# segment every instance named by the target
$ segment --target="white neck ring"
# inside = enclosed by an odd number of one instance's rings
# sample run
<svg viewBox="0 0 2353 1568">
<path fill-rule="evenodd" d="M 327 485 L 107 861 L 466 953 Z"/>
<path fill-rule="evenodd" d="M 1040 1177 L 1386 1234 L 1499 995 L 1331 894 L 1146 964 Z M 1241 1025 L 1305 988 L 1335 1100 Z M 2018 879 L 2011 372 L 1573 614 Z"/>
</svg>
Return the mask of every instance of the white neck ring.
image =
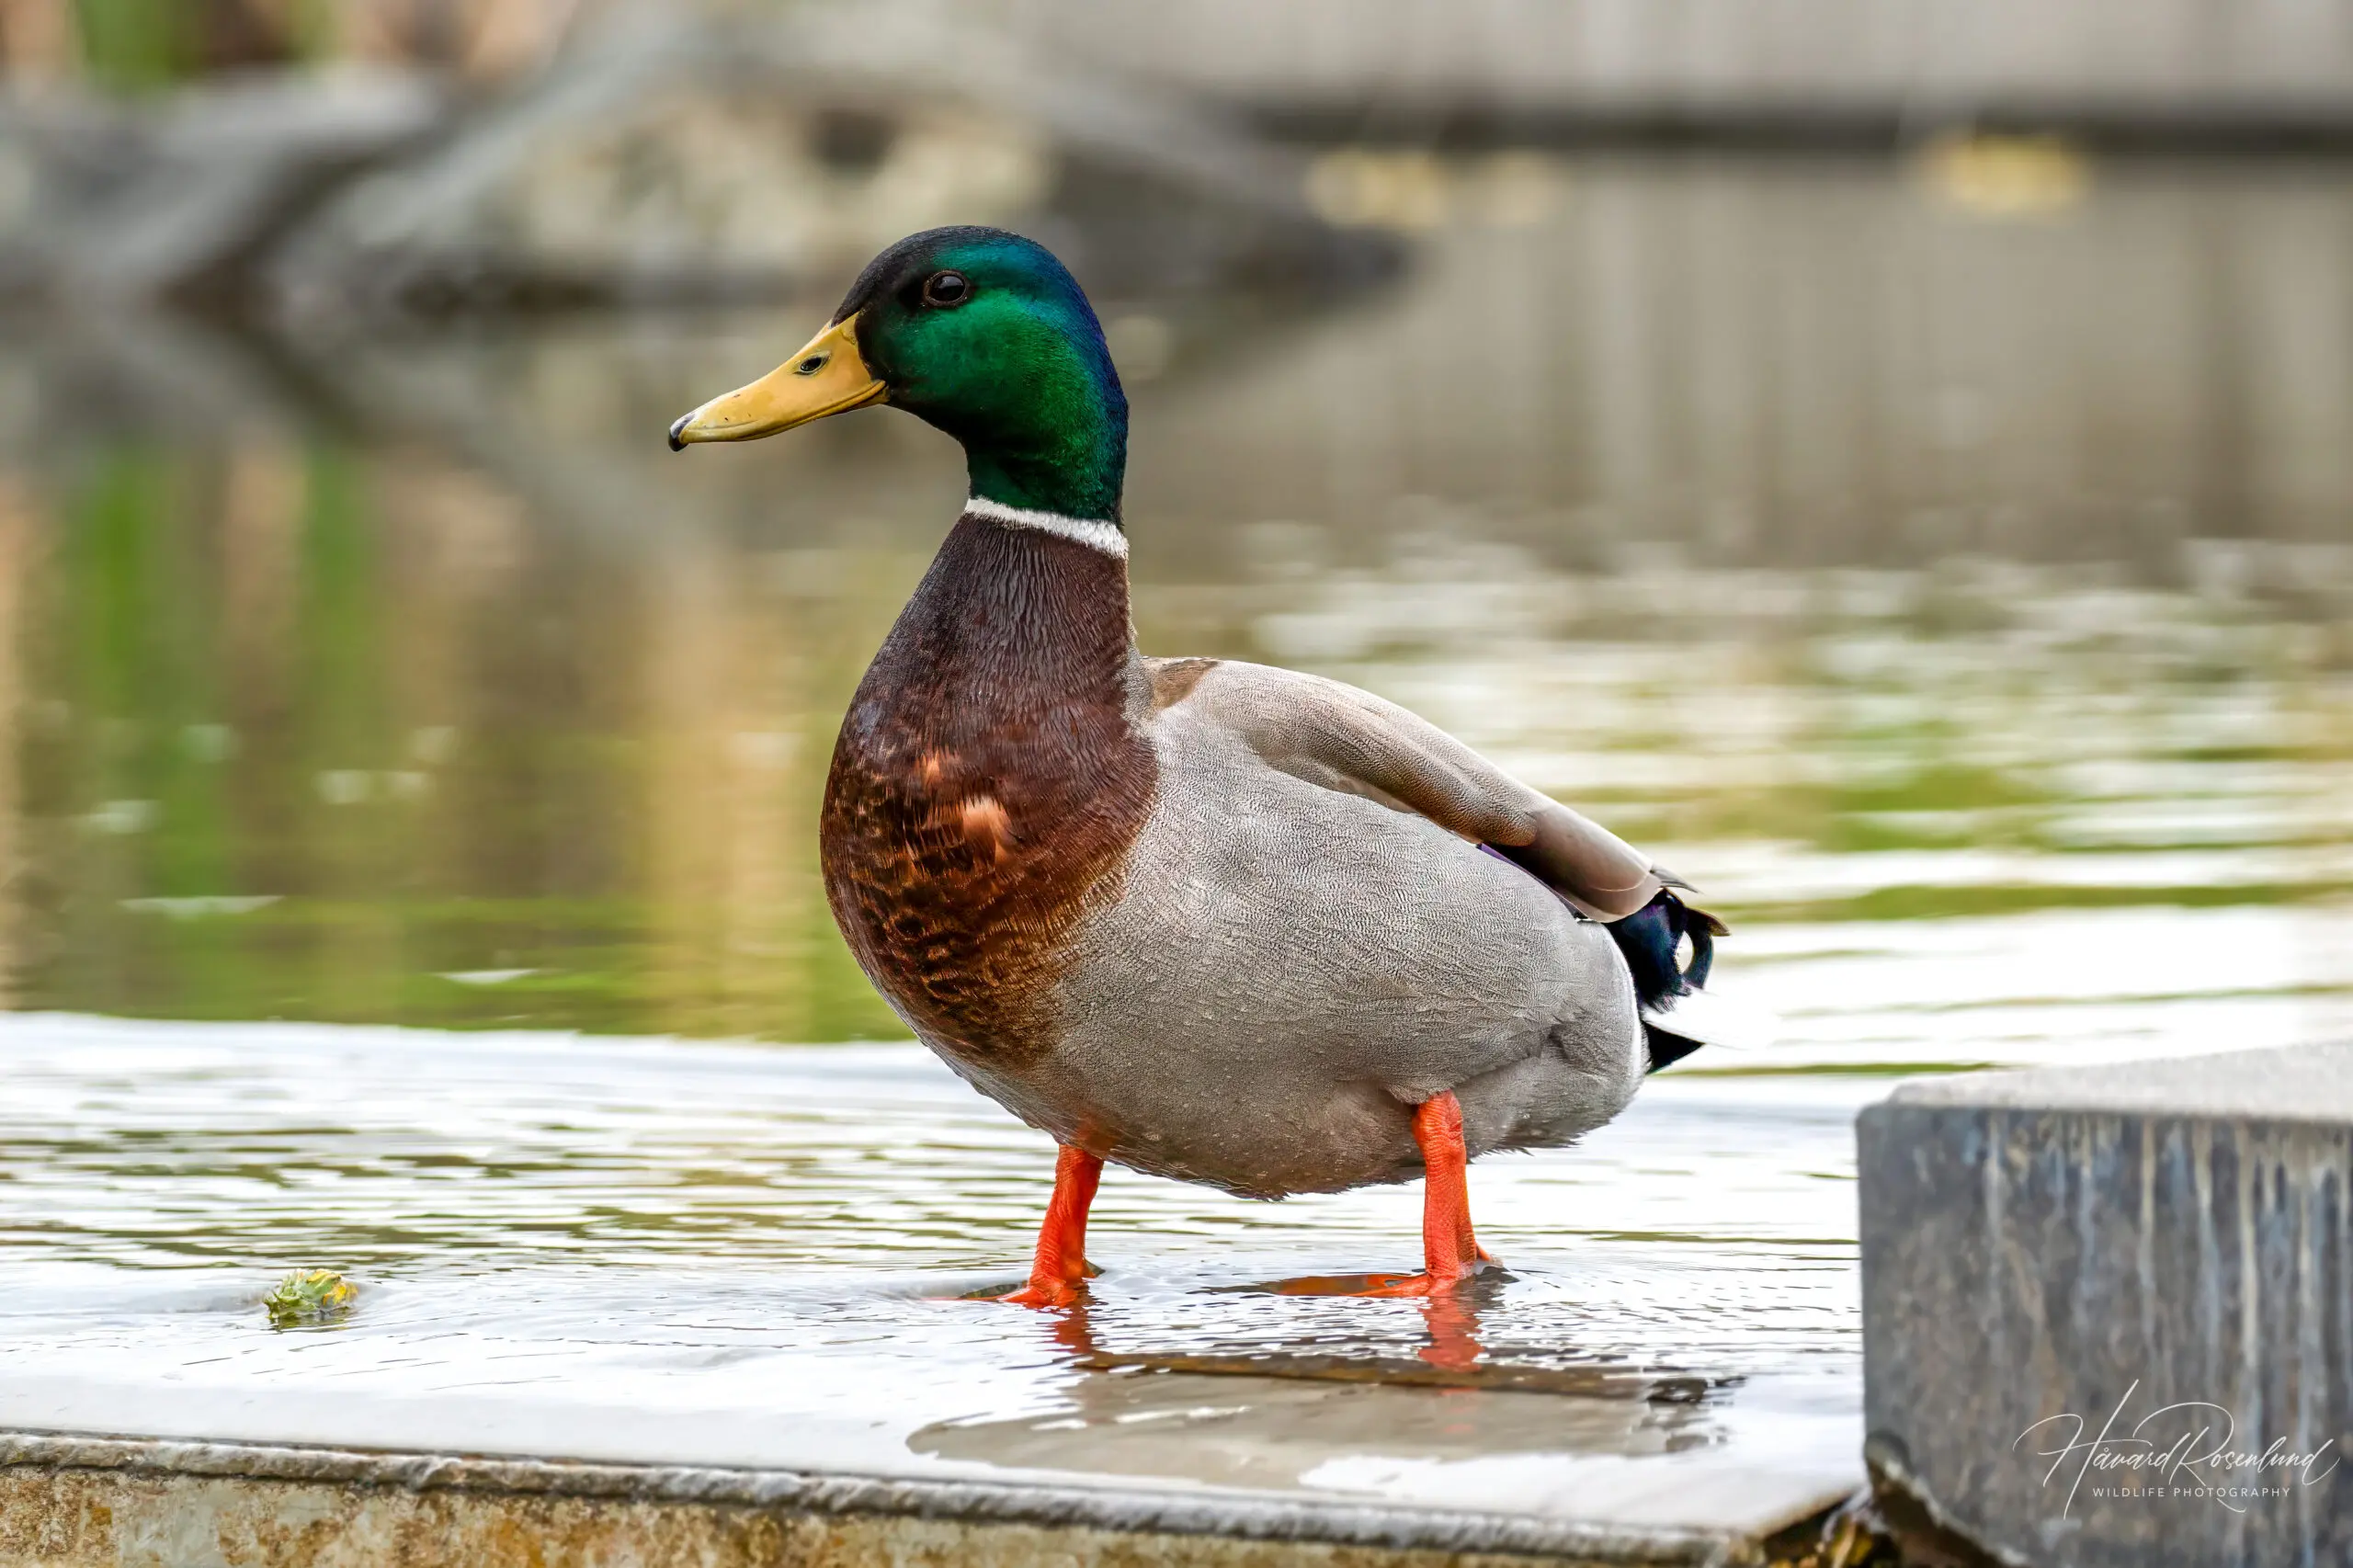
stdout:
<svg viewBox="0 0 2353 1568">
<path fill-rule="evenodd" d="M 1017 507 L 974 495 L 967 500 L 964 510 L 967 515 L 983 518 L 1006 526 L 1049 533 L 1125 561 L 1129 552 L 1128 540 L 1121 527 L 1107 520 L 1078 518 L 1056 513 Z"/>
</svg>

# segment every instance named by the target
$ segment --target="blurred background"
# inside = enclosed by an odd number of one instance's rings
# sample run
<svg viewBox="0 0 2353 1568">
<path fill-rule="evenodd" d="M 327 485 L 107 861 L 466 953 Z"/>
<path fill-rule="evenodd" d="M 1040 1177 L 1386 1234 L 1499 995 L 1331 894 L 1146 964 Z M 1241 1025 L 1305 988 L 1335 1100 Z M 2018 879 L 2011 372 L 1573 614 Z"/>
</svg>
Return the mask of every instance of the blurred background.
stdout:
<svg viewBox="0 0 2353 1568">
<path fill-rule="evenodd" d="M 885 409 L 752 447 L 667 453 L 666 422 L 797 347 L 870 252 L 910 230 L 965 220 L 1020 228 L 1056 247 L 1098 301 L 1136 415 L 1128 504 L 1144 648 L 1319 669 L 1403 700 L 1661 856 L 1735 924 L 1727 970 L 1790 1022 L 1773 1069 L 1866 1071 L 2304 1040 L 2353 1028 L 2353 14 L 2346 0 L 0 0 L 0 998 L 9 1008 L 839 1040 L 901 1035 L 835 937 L 816 876 L 813 821 L 839 711 L 963 494 L 949 442 Z"/>
</svg>

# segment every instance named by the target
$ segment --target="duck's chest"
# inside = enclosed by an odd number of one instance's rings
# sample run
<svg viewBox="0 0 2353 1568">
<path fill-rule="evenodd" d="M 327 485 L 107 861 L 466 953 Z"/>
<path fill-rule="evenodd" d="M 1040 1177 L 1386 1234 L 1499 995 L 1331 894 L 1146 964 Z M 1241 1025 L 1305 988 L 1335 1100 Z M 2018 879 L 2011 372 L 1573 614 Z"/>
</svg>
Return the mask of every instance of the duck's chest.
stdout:
<svg viewBox="0 0 2353 1568">
<path fill-rule="evenodd" d="M 1032 1055 L 1054 1044 L 1050 993 L 1072 958 L 1069 940 L 1085 912 L 1117 893 L 1127 855 L 1151 809 L 1155 774 L 1151 748 L 1130 721 L 1132 667 L 1123 562 L 1083 545 L 964 517 L 861 682 L 841 730 L 828 781 L 820 838 L 829 903 L 848 944 L 871 980 L 928 1040 L 956 1052 L 1001 1061 Z"/>
</svg>

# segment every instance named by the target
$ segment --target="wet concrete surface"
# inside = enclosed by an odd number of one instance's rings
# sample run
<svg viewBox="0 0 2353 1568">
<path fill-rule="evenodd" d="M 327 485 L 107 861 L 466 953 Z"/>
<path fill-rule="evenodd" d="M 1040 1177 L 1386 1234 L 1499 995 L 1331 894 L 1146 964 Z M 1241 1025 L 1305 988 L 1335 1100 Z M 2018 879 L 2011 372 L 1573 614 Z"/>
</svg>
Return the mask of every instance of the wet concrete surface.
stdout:
<svg viewBox="0 0 2353 1568">
<path fill-rule="evenodd" d="M 1861 1479 L 1848 1121 L 1875 1082 L 1816 1077 L 1656 1082 L 1627 1118 L 1578 1149 L 1482 1161 L 1472 1176 L 1483 1233 L 1510 1272 L 1440 1304 L 1283 1293 L 1289 1281 L 1411 1264 L 1419 1198 L 1410 1187 L 1264 1205 L 1114 1171 L 1089 1250 L 1105 1270 L 1082 1310 L 1040 1313 L 964 1296 L 1017 1280 L 1050 1175 L 1051 1151 L 910 1046 L 791 1049 L 682 1042 L 19 1017 L 3 1024 L 17 1093 L 0 1119 L 11 1216 L 0 1258 L 0 1430 L 848 1476 L 918 1486 L 967 1483 L 1295 1504 L 1337 1517 L 1366 1508 L 1626 1531 L 1750 1537 L 1824 1506 Z M 359 1287 L 355 1309 L 332 1325 L 273 1331 L 260 1301 L 283 1267 L 333 1266 Z"/>
</svg>

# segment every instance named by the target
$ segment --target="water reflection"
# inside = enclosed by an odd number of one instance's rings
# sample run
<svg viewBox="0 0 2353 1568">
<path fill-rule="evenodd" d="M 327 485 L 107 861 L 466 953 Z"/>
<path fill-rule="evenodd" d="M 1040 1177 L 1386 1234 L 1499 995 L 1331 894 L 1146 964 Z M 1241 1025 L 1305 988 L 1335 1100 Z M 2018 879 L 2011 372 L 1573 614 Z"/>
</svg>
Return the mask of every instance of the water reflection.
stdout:
<svg viewBox="0 0 2353 1568">
<path fill-rule="evenodd" d="M 1481 1314 L 1496 1304 L 1511 1275 L 1491 1258 L 1468 1280 L 1453 1290 L 1418 1298 L 1429 1342 L 1415 1353 L 1421 1366 L 1392 1361 L 1378 1363 L 1375 1376 L 1401 1383 L 1428 1382 L 1434 1376 L 1446 1386 L 1547 1387 L 1555 1392 L 1589 1392 L 1601 1386 L 1586 1369 L 1567 1373 L 1512 1369 L 1497 1383 L 1481 1332 Z M 1296 1297 L 1359 1298 L 1411 1277 L 1404 1274 L 1363 1273 L 1335 1276 L 1303 1276 L 1230 1289 L 1242 1292 Z M 1288 1375 L 1334 1375 L 1313 1358 L 1286 1358 Z"/>
<path fill-rule="evenodd" d="M 1052 1162 L 1047 1139 L 1015 1125 L 912 1044 L 778 1051 L 755 1046 L 252 1024 L 221 1026 L 22 1017 L 0 1021 L 12 1092 L 0 1104 L 0 1423 L 399 1448 L 444 1444 L 463 1419 L 468 1448 L 724 1464 L 938 1465 L 1143 1474 L 1458 1504 L 1540 1494 L 1629 1519 L 1754 1506 L 1760 1476 L 1846 1487 L 1859 1447 L 1849 1123 L 1871 1086 L 1847 1079 L 1670 1080 L 1582 1147 L 1480 1164 L 1481 1234 L 1513 1265 L 1449 1303 L 1284 1294 L 1256 1282 L 1408 1265 L 1416 1251 L 1418 1193 L 1404 1187 L 1267 1203 L 1111 1171 L 1099 1196 L 1089 1249 L 1103 1267 L 1080 1311 L 1032 1312 L 961 1295 L 1018 1276 Z M 359 1286 L 354 1310 L 332 1330 L 272 1331 L 261 1300 L 287 1267 L 329 1262 Z M 1673 1474 L 1620 1473 L 1633 1460 L 1672 1462 Z"/>
<path fill-rule="evenodd" d="M 1452 1291 L 1411 1300 L 1422 1317 L 1424 1341 L 1406 1360 L 1394 1352 L 1366 1354 L 1360 1346 L 1323 1352 L 1287 1348 L 1223 1353 L 1201 1349 L 1126 1353 L 1103 1349 L 1095 1334 L 1091 1305 L 1085 1301 L 1055 1317 L 1051 1333 L 1056 1343 L 1073 1354 L 1073 1364 L 1093 1371 L 1273 1377 L 1413 1386 L 1538 1392 L 1676 1404 L 1697 1403 L 1736 1378 L 1712 1379 L 1658 1367 L 1623 1366 L 1611 1355 L 1594 1356 L 1572 1346 L 1518 1344 L 1518 1324 L 1505 1310 L 1512 1275 L 1494 1268 Z M 1297 1278 L 1253 1285 L 1212 1287 L 1216 1294 L 1367 1300 L 1365 1290 L 1402 1277 L 1374 1273 Z M 1491 1318 L 1507 1337 L 1499 1344 L 1486 1324 Z"/>
<path fill-rule="evenodd" d="M 1430 1389 L 1391 1381 L 1201 1375 L 1135 1369 L 1073 1383 L 1067 1401 L 1039 1415 L 941 1423 L 917 1430 L 909 1444 L 918 1453 L 1025 1468 L 1181 1477 L 1215 1484 L 1291 1487 L 1325 1481 L 1334 1466 L 1361 1467 L 1368 1450 L 1439 1466 L 1526 1456 L 1604 1455 L 1629 1458 L 1692 1453 L 1722 1440 L 1716 1413 L 1694 1405 L 1587 1396 L 1545 1399 L 1467 1388 Z"/>
<path fill-rule="evenodd" d="M 1123 303 L 1168 373 L 1139 385 L 1132 501 L 1139 625 L 1148 648 L 1264 657 L 1328 671 L 1407 701 L 1659 851 L 1739 918 L 1730 959 L 1798 1017 L 1822 1060 L 1976 1061 L 2210 1035 L 2213 1006 L 2264 1040 L 2346 1025 L 2352 878 L 2353 325 L 2341 283 L 2353 244 L 2338 172 L 2105 170 L 2065 208 L 1996 222 L 1887 167 L 1514 160 L 1453 171 L 1472 194 L 1507 176 L 1524 201 L 1470 200 L 1390 293 L 1282 321 L 1184 301 Z M 201 1017 L 278 1017 L 836 1040 L 898 1032 L 842 952 L 818 893 L 810 829 L 835 713 L 953 509 L 960 476 L 942 439 L 885 411 L 684 463 L 661 449 L 667 415 L 804 336 L 814 302 L 777 315 L 608 321 L 370 343 L 235 344 L 164 321 L 14 323 L 0 369 L 0 614 L 1 850 L 18 869 L 0 903 L 7 983 L 17 1005 Z M 1957 953 L 1970 984 L 1921 978 Z M 2201 912 L 2152 932 L 2138 914 Z"/>
</svg>

